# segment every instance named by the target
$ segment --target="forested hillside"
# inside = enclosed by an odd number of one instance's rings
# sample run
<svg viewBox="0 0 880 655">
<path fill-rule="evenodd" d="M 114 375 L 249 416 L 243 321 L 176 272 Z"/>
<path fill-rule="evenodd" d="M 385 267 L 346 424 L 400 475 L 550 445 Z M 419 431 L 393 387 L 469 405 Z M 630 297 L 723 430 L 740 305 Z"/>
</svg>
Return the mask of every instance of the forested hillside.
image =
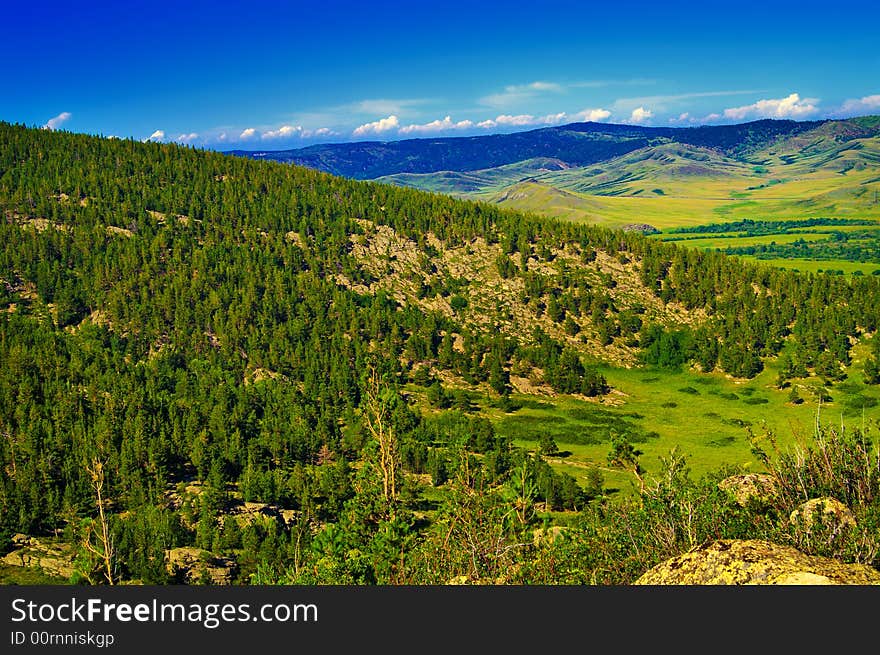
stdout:
<svg viewBox="0 0 880 655">
<path fill-rule="evenodd" d="M 788 365 L 778 384 L 794 376 L 840 380 L 856 343 L 874 344 L 864 369 L 879 382 L 880 340 L 865 341 L 880 323 L 880 278 L 800 274 L 751 265 L 719 253 L 685 249 L 634 233 L 551 221 L 495 207 L 372 182 L 358 182 L 304 168 L 161 144 L 106 139 L 0 124 L 0 549 L 9 551 L 13 534 L 55 535 L 78 548 L 77 574 L 82 580 L 170 582 L 165 551 L 194 545 L 230 563 L 236 582 L 445 582 L 457 575 L 510 582 L 629 582 L 658 561 L 709 537 L 789 534 L 767 517 L 780 508 L 744 510 L 711 484 L 688 479 L 673 455 L 668 483 L 637 508 L 608 509 L 600 479 L 589 489 L 503 437 L 470 405 L 468 391 L 479 391 L 504 411 L 515 411 L 514 385 L 599 400 L 613 391 L 597 365 L 692 367 L 750 379 L 785 347 Z M 693 530 L 660 537 L 652 527 L 685 496 L 704 513 Z M 539 544 L 530 538 L 542 520 L 538 508 L 569 512 L 573 540 Z M 841 541 L 807 545 L 814 551 L 876 565 L 877 551 L 852 547 L 865 533 L 856 531 Z M 610 461 L 641 476 L 632 444 L 602 434 L 617 454 Z M 871 511 L 859 530 L 877 527 L 876 493 L 857 500 Z M 629 551 L 625 530 L 643 535 L 645 548 Z M 243 511 L 260 502 L 260 520 Z"/>
</svg>

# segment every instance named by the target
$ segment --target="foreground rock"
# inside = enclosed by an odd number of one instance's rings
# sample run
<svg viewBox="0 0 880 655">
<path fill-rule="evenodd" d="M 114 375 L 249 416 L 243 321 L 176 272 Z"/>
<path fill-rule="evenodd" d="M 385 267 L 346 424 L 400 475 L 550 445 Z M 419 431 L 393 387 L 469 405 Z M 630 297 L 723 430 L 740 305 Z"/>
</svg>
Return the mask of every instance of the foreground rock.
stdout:
<svg viewBox="0 0 880 655">
<path fill-rule="evenodd" d="M 880 585 L 880 572 L 866 565 L 845 564 L 833 559 L 806 555 L 793 548 L 759 540 L 720 540 L 671 559 L 652 568 L 636 581 L 636 585 L 750 585 L 754 584 L 817 585 Z"/>
<path fill-rule="evenodd" d="M 181 577 L 184 583 L 194 584 L 228 585 L 232 584 L 237 567 L 234 561 L 228 558 L 218 557 L 203 549 L 192 547 L 181 547 L 166 551 L 166 567 L 170 575 Z"/>
<path fill-rule="evenodd" d="M 73 575 L 75 554 L 73 548 L 70 544 L 40 539 L 21 534 L 17 534 L 12 538 L 12 542 L 16 549 L 6 554 L 1 560 L 8 565 L 39 569 L 46 574 L 62 578 L 69 578 Z"/>
</svg>

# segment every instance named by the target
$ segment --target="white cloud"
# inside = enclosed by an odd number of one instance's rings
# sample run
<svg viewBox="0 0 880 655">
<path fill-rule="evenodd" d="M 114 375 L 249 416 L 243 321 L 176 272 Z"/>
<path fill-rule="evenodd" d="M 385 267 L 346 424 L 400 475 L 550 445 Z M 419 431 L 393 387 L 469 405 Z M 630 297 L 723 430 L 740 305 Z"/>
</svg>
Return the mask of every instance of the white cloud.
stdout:
<svg viewBox="0 0 880 655">
<path fill-rule="evenodd" d="M 536 122 L 540 124 L 558 124 L 566 120 L 567 116 L 568 116 L 566 112 L 560 112 L 555 114 L 549 114 L 542 117 L 538 118 Z"/>
<path fill-rule="evenodd" d="M 166 135 L 163 130 L 155 130 L 151 135 L 143 140 L 143 142 L 152 141 L 161 141 L 165 139 Z"/>
<path fill-rule="evenodd" d="M 611 113 L 610 111 L 600 108 L 594 109 L 585 109 L 573 115 L 572 118 L 582 121 L 595 122 L 600 122 L 610 117 Z"/>
<path fill-rule="evenodd" d="M 644 106 L 639 106 L 632 111 L 630 118 L 630 122 L 635 123 L 641 123 L 650 119 L 653 115 L 652 111 L 643 107 Z"/>
<path fill-rule="evenodd" d="M 500 126 L 517 127 L 544 125 L 553 125 L 558 124 L 570 118 L 566 112 L 560 112 L 539 117 L 528 114 L 512 115 L 503 114 L 498 116 L 494 119 L 489 119 L 481 121 L 475 124 L 475 127 L 486 129 L 492 129 Z M 581 114 L 577 114 L 572 118 L 576 118 Z"/>
<path fill-rule="evenodd" d="M 522 126 L 531 125 L 535 123 L 535 119 L 534 116 L 526 114 L 522 114 L 520 115 L 499 115 L 495 120 L 497 125 Z"/>
<path fill-rule="evenodd" d="M 199 137 L 198 133 L 193 132 L 186 134 L 181 134 L 174 140 L 180 143 L 190 143 Z"/>
<path fill-rule="evenodd" d="M 334 136 L 340 134 L 328 128 L 324 127 L 313 130 L 309 129 L 305 129 L 299 125 L 282 125 L 278 129 L 272 130 L 267 130 L 259 134 L 258 129 L 253 127 L 245 128 L 238 136 L 238 141 L 248 141 L 258 136 L 264 140 L 299 138 L 303 139 L 316 137 Z"/>
<path fill-rule="evenodd" d="M 850 99 L 846 100 L 838 112 L 835 112 L 840 115 L 852 116 L 875 112 L 880 110 L 880 94 L 863 97 L 859 99 Z"/>
<path fill-rule="evenodd" d="M 536 81 L 528 84 L 506 86 L 502 93 L 492 94 L 485 96 L 479 100 L 480 104 L 492 107 L 504 108 L 530 99 L 542 93 L 560 93 L 564 91 L 564 87 L 555 83 Z"/>
<path fill-rule="evenodd" d="M 397 116 L 392 114 L 385 118 L 372 122 L 361 125 L 353 130 L 352 134 L 355 136 L 363 136 L 373 134 L 378 134 L 399 128 L 399 120 Z"/>
<path fill-rule="evenodd" d="M 785 98 L 771 99 L 762 99 L 750 105 L 725 109 L 723 113 L 724 118 L 732 120 L 742 120 L 748 118 L 799 118 L 807 116 L 818 111 L 818 99 L 812 98 L 801 99 L 798 93 L 792 93 Z"/>
<path fill-rule="evenodd" d="M 669 119 L 669 123 L 676 124 L 688 123 L 691 124 L 697 122 L 695 118 L 691 116 L 689 112 L 683 112 L 677 117 L 673 117 Z"/>
<path fill-rule="evenodd" d="M 263 139 L 267 139 L 290 138 L 294 136 L 301 135 L 303 127 L 299 126 L 284 125 L 276 130 L 270 130 L 263 133 L 261 137 Z"/>
<path fill-rule="evenodd" d="M 222 132 L 218 135 L 217 140 L 221 142 L 225 142 L 227 140 L 228 136 L 226 132 Z"/>
<path fill-rule="evenodd" d="M 300 129 L 300 136 L 303 138 L 308 138 L 339 135 L 339 133 L 334 131 L 330 128 L 322 127 L 314 130 L 310 129 Z"/>
<path fill-rule="evenodd" d="M 58 129 L 61 125 L 72 117 L 71 113 L 65 111 L 54 117 L 48 120 L 46 124 L 43 127 L 43 129 L 54 130 Z"/>
<path fill-rule="evenodd" d="M 563 88 L 558 84 L 539 81 L 536 81 L 524 86 L 525 89 L 535 91 L 542 91 L 560 92 Z M 517 89 L 523 87 L 507 87 L 507 89 Z"/>
<path fill-rule="evenodd" d="M 456 122 L 452 121 L 451 116 L 447 116 L 441 120 L 436 120 L 423 124 L 413 124 L 402 127 L 398 130 L 400 134 L 424 133 L 429 133 L 452 130 L 467 129 L 474 127 L 474 123 L 469 120 L 464 120 Z"/>
</svg>

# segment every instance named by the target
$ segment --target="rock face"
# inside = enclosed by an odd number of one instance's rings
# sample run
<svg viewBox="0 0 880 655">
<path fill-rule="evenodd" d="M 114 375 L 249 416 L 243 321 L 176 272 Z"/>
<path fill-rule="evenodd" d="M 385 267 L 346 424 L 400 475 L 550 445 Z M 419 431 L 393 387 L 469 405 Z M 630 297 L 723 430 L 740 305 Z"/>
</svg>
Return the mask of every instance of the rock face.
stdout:
<svg viewBox="0 0 880 655">
<path fill-rule="evenodd" d="M 533 531 L 533 542 L 536 547 L 542 544 L 548 544 L 552 545 L 569 531 L 568 529 L 562 526 L 552 526 L 546 529 L 542 528 L 538 528 Z"/>
<path fill-rule="evenodd" d="M 75 557 L 73 547 L 69 544 L 40 539 L 17 533 L 12 539 L 12 544 L 18 548 L 6 554 L 1 560 L 8 565 L 40 569 L 46 574 L 63 578 L 70 578 L 74 572 L 73 562 Z"/>
<path fill-rule="evenodd" d="M 851 511 L 842 503 L 834 498 L 825 497 L 810 500 L 800 506 L 791 513 L 790 520 L 793 524 L 803 520 L 808 531 L 817 514 L 821 515 L 821 520 L 833 527 L 836 531 L 846 527 L 856 527 L 856 521 Z"/>
<path fill-rule="evenodd" d="M 764 474 L 743 474 L 741 475 L 734 475 L 726 478 L 719 483 L 718 487 L 732 494 L 739 505 L 745 506 L 752 500 L 763 502 L 770 500 L 777 492 L 776 482 L 771 476 Z"/>
<path fill-rule="evenodd" d="M 866 565 L 846 564 L 830 558 L 808 556 L 793 548 L 759 540 L 720 540 L 671 559 L 649 570 L 636 581 L 636 585 L 710 585 L 793 584 L 880 585 L 880 572 Z"/>
<path fill-rule="evenodd" d="M 215 585 L 231 585 L 237 568 L 235 562 L 226 558 L 218 557 L 203 549 L 192 547 L 181 547 L 166 551 L 166 568 L 171 575 L 181 576 L 184 582 L 191 584 L 198 584 L 203 583 Z"/>
</svg>

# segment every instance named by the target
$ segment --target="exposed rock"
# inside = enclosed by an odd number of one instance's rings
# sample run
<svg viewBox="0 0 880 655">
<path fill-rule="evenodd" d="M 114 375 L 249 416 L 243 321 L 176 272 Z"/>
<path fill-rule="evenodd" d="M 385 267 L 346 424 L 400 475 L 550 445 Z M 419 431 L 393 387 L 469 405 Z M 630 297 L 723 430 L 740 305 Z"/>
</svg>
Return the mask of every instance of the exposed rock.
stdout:
<svg viewBox="0 0 880 655">
<path fill-rule="evenodd" d="M 231 559 L 216 556 L 208 551 L 193 547 L 181 547 L 165 551 L 166 568 L 171 575 L 180 576 L 187 584 L 196 584 L 205 583 L 215 585 L 231 585 L 237 568 L 236 563 Z"/>
<path fill-rule="evenodd" d="M 552 526 L 545 529 L 543 528 L 538 528 L 533 531 L 533 542 L 535 546 L 538 546 L 544 544 L 550 545 L 555 543 L 560 537 L 566 534 L 569 530 L 568 528 L 561 526 Z"/>
<path fill-rule="evenodd" d="M 278 507 L 272 504 L 255 502 L 243 502 L 230 504 L 224 512 L 224 515 L 230 516 L 242 527 L 258 522 L 265 524 L 271 522 L 281 521 L 286 524 L 287 523 Z"/>
<path fill-rule="evenodd" d="M 16 533 L 11 539 L 12 544 L 17 548 L 20 548 L 32 545 L 39 545 L 39 540 L 35 538 L 21 533 Z"/>
<path fill-rule="evenodd" d="M 468 585 L 472 583 L 468 575 L 458 575 L 450 579 L 447 583 L 447 585 L 452 585 L 456 586 L 461 585 Z"/>
<path fill-rule="evenodd" d="M 766 502 L 776 495 L 777 491 L 776 481 L 769 475 L 753 473 L 729 476 L 718 484 L 719 489 L 730 492 L 735 498 L 739 505 L 745 506 L 752 500 Z"/>
<path fill-rule="evenodd" d="M 300 510 L 288 509 L 280 509 L 279 512 L 282 518 L 287 526 L 291 526 L 302 513 Z"/>
<path fill-rule="evenodd" d="M 75 557 L 73 545 L 61 542 L 42 540 L 22 534 L 15 534 L 12 539 L 13 544 L 19 548 L 7 554 L 2 558 L 3 563 L 9 565 L 40 569 L 46 574 L 62 578 L 70 578 L 74 572 L 73 564 Z"/>
<path fill-rule="evenodd" d="M 641 223 L 625 224 L 620 228 L 624 231 L 633 232 L 640 232 L 644 234 L 657 234 L 661 231 L 654 226 L 649 224 Z"/>
<path fill-rule="evenodd" d="M 793 524 L 803 520 L 808 530 L 818 514 L 823 522 L 838 530 L 844 527 L 856 527 L 856 521 L 851 511 L 842 503 L 834 498 L 824 497 L 809 500 L 801 505 L 791 513 L 790 520 Z"/>
<path fill-rule="evenodd" d="M 842 563 L 835 559 L 805 555 L 794 548 L 760 540 L 719 540 L 668 560 L 649 570 L 636 581 L 636 585 L 688 585 L 825 584 L 880 585 L 880 572 L 866 565 Z"/>
</svg>

